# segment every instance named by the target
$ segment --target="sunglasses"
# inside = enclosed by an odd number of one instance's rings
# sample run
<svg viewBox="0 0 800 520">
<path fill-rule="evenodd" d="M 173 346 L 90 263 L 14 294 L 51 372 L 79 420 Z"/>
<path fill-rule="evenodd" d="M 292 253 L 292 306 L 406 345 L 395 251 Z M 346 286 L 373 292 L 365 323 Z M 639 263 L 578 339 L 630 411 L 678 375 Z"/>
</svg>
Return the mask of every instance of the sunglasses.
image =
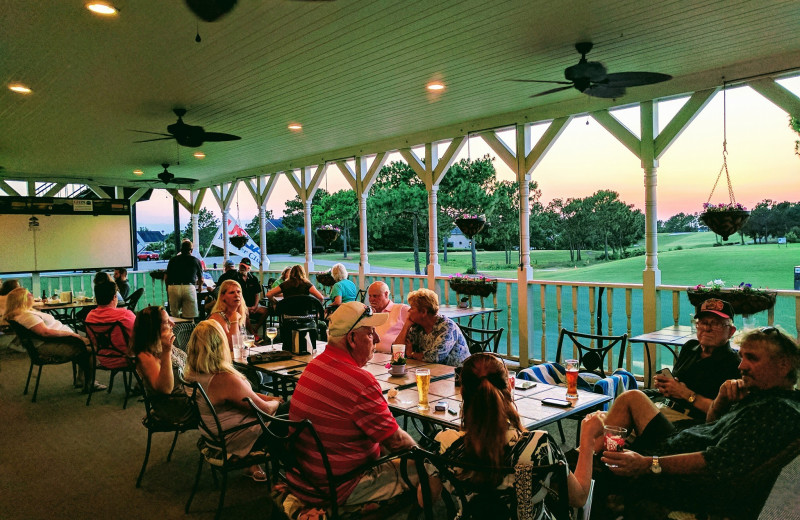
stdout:
<svg viewBox="0 0 800 520">
<path fill-rule="evenodd" d="M 373 314 L 372 308 L 369 306 L 365 306 L 365 309 L 361 316 L 358 318 L 348 330 L 345 335 L 349 334 L 362 319 L 367 318 L 372 316 Z"/>
</svg>

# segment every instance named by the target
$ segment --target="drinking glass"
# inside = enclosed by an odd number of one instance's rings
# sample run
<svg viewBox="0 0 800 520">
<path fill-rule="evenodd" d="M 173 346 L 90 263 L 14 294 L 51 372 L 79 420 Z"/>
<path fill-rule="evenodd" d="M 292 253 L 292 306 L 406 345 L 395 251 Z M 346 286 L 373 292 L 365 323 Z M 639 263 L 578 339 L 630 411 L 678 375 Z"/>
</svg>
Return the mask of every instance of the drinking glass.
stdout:
<svg viewBox="0 0 800 520">
<path fill-rule="evenodd" d="M 247 353 L 250 354 L 250 350 L 253 346 L 255 341 L 255 336 L 251 334 L 246 334 L 242 336 L 243 340 L 244 348 L 245 348 Z"/>
<path fill-rule="evenodd" d="M 514 371 L 508 371 L 509 377 L 510 394 L 512 399 L 513 401 L 514 399 L 515 384 L 516 376 L 516 372 Z"/>
<path fill-rule="evenodd" d="M 606 425 L 604 428 L 604 446 L 606 451 L 623 451 L 628 431 L 626 428 L 616 426 Z M 618 467 L 615 465 L 608 465 L 608 467 Z"/>
<path fill-rule="evenodd" d="M 577 388 L 577 382 L 579 370 L 578 360 L 574 359 L 565 360 L 566 370 L 566 376 L 567 390 L 566 397 L 569 399 L 578 399 Z"/>
<path fill-rule="evenodd" d="M 276 327 L 270 327 L 266 328 L 266 336 L 270 339 L 271 345 L 271 350 L 274 350 L 274 339 L 277 335 L 277 331 L 278 332 Z"/>
<path fill-rule="evenodd" d="M 419 400 L 418 401 L 418 410 L 425 411 L 430 409 L 428 401 L 428 392 L 430 381 L 430 369 L 417 369 L 415 374 Z"/>
</svg>

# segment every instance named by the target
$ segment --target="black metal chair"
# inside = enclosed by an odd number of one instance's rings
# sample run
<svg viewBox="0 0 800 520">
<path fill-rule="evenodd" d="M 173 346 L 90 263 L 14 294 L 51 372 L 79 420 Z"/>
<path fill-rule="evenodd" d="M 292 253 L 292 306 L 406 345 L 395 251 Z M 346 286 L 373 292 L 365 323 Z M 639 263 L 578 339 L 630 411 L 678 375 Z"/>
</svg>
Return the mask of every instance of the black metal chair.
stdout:
<svg viewBox="0 0 800 520">
<path fill-rule="evenodd" d="M 77 366 L 82 365 L 84 369 L 84 388 L 93 386 L 91 378 L 91 355 L 82 339 L 74 337 L 52 338 L 40 336 L 13 320 L 7 320 L 8 324 L 17 336 L 20 343 L 26 351 L 31 362 L 23 395 L 27 395 L 33 367 L 39 366 L 36 378 L 36 383 L 31 402 L 36 402 L 43 366 L 62 364 L 71 362 L 73 371 L 73 386 L 76 382 Z M 40 341 L 44 344 L 49 343 L 62 343 L 71 344 L 80 349 L 74 356 L 62 357 L 40 355 L 33 341 Z"/>
<path fill-rule="evenodd" d="M 623 367 L 628 335 L 610 336 L 582 333 L 561 328 L 559 336 L 556 358 L 556 363 L 562 363 L 562 352 L 565 338 L 568 338 L 577 350 L 579 364 L 582 372 L 590 372 L 597 375 L 604 379 L 607 375 L 604 368 L 606 356 L 613 355 L 613 350 L 618 347 L 617 364 L 618 369 Z"/>
<path fill-rule="evenodd" d="M 212 472 L 212 476 L 216 484 L 217 479 L 216 472 L 220 473 L 222 477 L 222 482 L 219 500 L 215 518 L 217 520 L 221 513 L 227 488 L 227 476 L 230 471 L 241 470 L 257 464 L 269 464 L 269 455 L 263 451 L 254 451 L 242 458 L 229 458 L 227 450 L 227 436 L 233 433 L 260 424 L 257 420 L 248 421 L 227 430 L 222 429 L 220 421 L 214 408 L 206 393 L 200 384 L 196 382 L 191 383 L 181 380 L 181 384 L 187 388 L 187 393 L 192 404 L 198 411 L 199 420 L 198 425 L 202 435 L 198 440 L 198 448 L 200 452 L 199 462 L 193 488 L 185 507 L 187 515 L 198 487 L 204 462 L 208 462 Z M 199 400 L 203 402 L 210 412 L 213 420 L 211 424 L 207 423 L 200 414 L 198 404 Z"/>
<path fill-rule="evenodd" d="M 490 352 L 497 353 L 500 341 L 504 328 L 494 329 L 480 329 L 458 324 L 459 327 L 466 340 L 471 354 L 482 352 Z"/>
<path fill-rule="evenodd" d="M 283 350 L 291 350 L 293 330 L 304 334 L 311 349 L 318 339 L 323 341 L 327 339 L 327 329 L 324 322 L 325 312 L 320 301 L 311 295 L 306 296 L 293 296 L 285 298 L 277 304 L 277 313 L 279 317 L 280 336 Z"/>
<path fill-rule="evenodd" d="M 186 399 L 187 415 L 176 421 L 160 418 L 154 413 L 153 402 L 154 397 L 148 391 L 137 371 L 135 370 L 136 358 L 132 357 L 128 360 L 134 368 L 133 375 L 139 386 L 142 390 L 146 414 L 142 421 L 143 426 L 147 429 L 148 434 L 145 454 L 141 469 L 136 482 L 136 488 L 140 487 L 150 455 L 152 437 L 154 433 L 175 433 L 166 460 L 170 462 L 179 434 L 190 430 L 197 429 L 197 421 L 196 408 L 192 408 L 188 398 Z M 175 386 L 181 383 L 174 381 Z"/>
<path fill-rule="evenodd" d="M 130 311 L 135 313 L 138 302 L 144 294 L 145 289 L 143 287 L 136 290 L 125 300 L 124 307 L 128 308 Z"/>
<path fill-rule="evenodd" d="M 417 467 L 423 499 L 423 509 L 427 520 L 433 520 L 433 504 L 426 464 L 432 465 L 437 471 L 442 482 L 447 484 L 442 493 L 447 512 L 447 518 L 455 518 L 458 512 L 454 498 L 461 504 L 461 520 L 490 518 L 500 520 L 517 518 L 517 500 L 516 485 L 499 491 L 494 482 L 503 477 L 515 473 L 516 468 L 512 467 L 491 468 L 484 465 L 452 460 L 416 447 L 411 451 Z M 541 486 L 547 493 L 545 499 L 548 509 L 555 518 L 566 519 L 571 518 L 570 513 L 567 482 L 568 470 L 565 462 L 560 462 L 544 466 L 530 466 L 530 480 L 534 491 Z M 486 479 L 474 478 L 478 473 L 487 475 Z"/>
<path fill-rule="evenodd" d="M 122 374 L 125 393 L 123 409 L 125 409 L 132 389 L 133 369 L 128 360 L 127 347 L 129 343 L 129 336 L 121 322 L 101 323 L 83 322 L 88 337 L 92 345 L 92 371 L 90 380 L 94 381 L 98 369 L 110 372 L 108 388 L 108 394 L 112 391 L 115 377 L 118 373 Z M 86 405 L 89 405 L 94 392 L 95 384 L 89 384 Z M 116 335 L 118 343 L 113 343 Z"/>
<path fill-rule="evenodd" d="M 173 333 L 175 336 L 174 346 L 178 347 L 181 350 L 185 351 L 190 337 L 196 325 L 194 321 L 185 321 L 174 324 Z"/>
<path fill-rule="evenodd" d="M 360 288 L 357 292 L 356 301 L 363 303 L 367 303 L 366 298 L 367 300 L 367 291 Z"/>
<path fill-rule="evenodd" d="M 310 420 L 290 421 L 287 416 L 270 416 L 257 408 L 249 398 L 245 398 L 255 414 L 266 437 L 267 449 L 271 459 L 273 479 L 282 481 L 292 490 L 292 482 L 303 482 L 304 486 L 302 493 L 324 504 L 331 519 L 340 518 L 340 507 L 337 498 L 337 486 L 356 477 L 368 469 L 395 459 L 401 459 L 400 472 L 409 488 L 409 496 L 416 497 L 416 489 L 409 480 L 407 472 L 408 451 L 388 455 L 342 475 L 334 476 L 326 450 Z M 299 446 L 303 446 L 306 451 L 310 450 L 319 454 L 326 477 L 325 482 L 319 482 L 304 469 L 297 456 Z"/>
</svg>

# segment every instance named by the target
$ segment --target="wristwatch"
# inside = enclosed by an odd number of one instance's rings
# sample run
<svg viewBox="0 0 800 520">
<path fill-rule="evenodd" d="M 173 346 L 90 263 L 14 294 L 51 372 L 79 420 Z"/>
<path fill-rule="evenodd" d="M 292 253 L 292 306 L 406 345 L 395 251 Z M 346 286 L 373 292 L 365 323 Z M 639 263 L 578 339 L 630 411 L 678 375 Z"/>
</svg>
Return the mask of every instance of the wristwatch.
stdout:
<svg viewBox="0 0 800 520">
<path fill-rule="evenodd" d="M 661 465 L 660 465 L 658 456 L 653 456 L 652 458 L 652 462 L 650 467 L 650 471 L 654 474 L 660 474 L 662 471 Z"/>
<path fill-rule="evenodd" d="M 694 404 L 694 403 L 696 399 L 697 395 L 695 392 L 691 392 L 693 393 L 687 398 L 687 400 L 690 404 Z"/>
</svg>

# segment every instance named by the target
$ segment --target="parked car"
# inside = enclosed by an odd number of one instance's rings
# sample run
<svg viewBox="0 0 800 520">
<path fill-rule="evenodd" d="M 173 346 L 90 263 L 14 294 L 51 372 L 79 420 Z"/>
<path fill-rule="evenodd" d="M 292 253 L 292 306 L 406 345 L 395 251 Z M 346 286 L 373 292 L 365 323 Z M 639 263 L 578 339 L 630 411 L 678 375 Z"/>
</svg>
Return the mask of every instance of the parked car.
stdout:
<svg viewBox="0 0 800 520">
<path fill-rule="evenodd" d="M 137 258 L 140 260 L 144 261 L 149 260 L 158 260 L 159 258 L 159 254 L 158 252 L 148 251 L 142 251 L 137 254 Z"/>
</svg>

